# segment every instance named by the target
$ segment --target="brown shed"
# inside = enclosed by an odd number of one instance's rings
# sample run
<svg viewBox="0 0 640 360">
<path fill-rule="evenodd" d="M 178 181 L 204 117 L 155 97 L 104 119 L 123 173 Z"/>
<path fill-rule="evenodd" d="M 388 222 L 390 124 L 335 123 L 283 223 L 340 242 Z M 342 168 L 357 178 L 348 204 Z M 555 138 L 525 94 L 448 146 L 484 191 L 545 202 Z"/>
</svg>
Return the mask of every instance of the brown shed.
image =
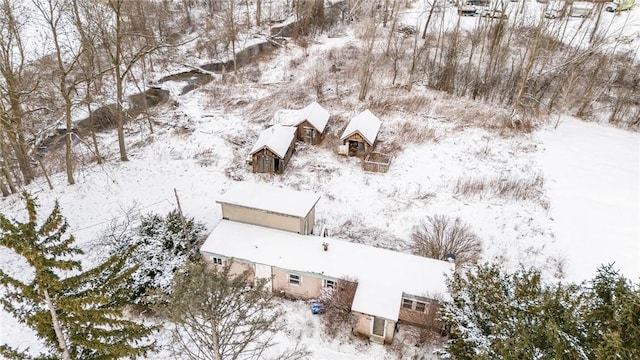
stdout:
<svg viewBox="0 0 640 360">
<path fill-rule="evenodd" d="M 274 117 L 278 119 L 280 124 L 286 126 L 297 127 L 296 137 L 300 141 L 315 145 L 321 142 L 325 130 L 329 119 L 330 115 L 325 109 L 316 102 L 313 102 L 301 110 L 279 110 Z"/>
<path fill-rule="evenodd" d="M 381 121 L 372 113 L 368 110 L 365 111 L 352 118 L 346 128 L 341 137 L 343 144 L 348 146 L 348 156 L 361 156 L 371 151 L 375 145 L 381 125 Z"/>
<path fill-rule="evenodd" d="M 278 125 L 275 125 L 262 132 L 253 147 L 250 153 L 253 172 L 260 173 L 283 173 L 285 168 L 293 153 L 295 146 L 295 136 L 296 128 Z"/>
</svg>

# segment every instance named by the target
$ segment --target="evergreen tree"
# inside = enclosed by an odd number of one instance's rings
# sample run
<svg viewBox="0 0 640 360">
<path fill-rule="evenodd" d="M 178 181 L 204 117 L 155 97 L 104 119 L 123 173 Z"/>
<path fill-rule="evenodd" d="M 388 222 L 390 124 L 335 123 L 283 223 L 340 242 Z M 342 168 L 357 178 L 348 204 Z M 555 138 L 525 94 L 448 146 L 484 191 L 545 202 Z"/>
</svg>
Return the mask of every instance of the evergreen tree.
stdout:
<svg viewBox="0 0 640 360">
<path fill-rule="evenodd" d="M 591 354 L 590 358 L 597 359 L 640 359 L 640 289 L 639 285 L 634 285 L 615 270 L 611 264 L 599 268 L 595 277 L 590 283 L 586 293 L 587 304 L 584 315 L 587 325 Z"/>
<path fill-rule="evenodd" d="M 57 201 L 52 212 L 42 224 L 38 224 L 37 205 L 34 199 L 25 192 L 24 196 L 29 222 L 22 223 L 7 218 L 0 213 L 0 246 L 7 247 L 26 260 L 34 274 L 33 278 L 27 281 L 14 277 L 0 269 L 0 283 L 5 289 L 5 294 L 0 303 L 19 320 L 32 328 L 50 349 L 50 354 L 44 354 L 38 358 L 85 359 L 112 359 L 125 357 L 134 358 L 151 349 L 152 343 L 139 344 L 154 330 L 122 317 L 123 308 L 130 297 L 129 280 L 135 268 L 125 266 L 126 259 L 133 249 L 111 257 L 91 270 L 83 271 L 77 256 L 83 252 L 74 245 L 74 236 L 65 236 L 68 226 Z M 5 346 L 0 347 L 0 354 L 10 358 L 24 358 L 26 354 Z"/>
<path fill-rule="evenodd" d="M 170 212 L 164 217 L 157 214 L 148 214 L 142 217 L 140 224 L 133 232 L 128 232 L 112 241 L 112 254 L 118 254 L 133 246 L 135 250 L 126 262 L 131 266 L 138 264 L 138 268 L 132 275 L 133 281 L 132 286 L 133 302 L 149 305 L 159 300 L 159 295 L 168 294 L 175 273 L 190 258 L 195 258 L 199 255 L 197 243 L 201 238 L 205 228 L 203 224 L 195 222 L 193 218 L 186 218 L 183 225 L 179 212 L 175 210 Z"/>
<path fill-rule="evenodd" d="M 584 336 L 586 332 L 580 316 L 581 302 L 580 288 L 574 285 L 553 284 L 549 285 L 543 283 L 539 271 L 522 269 L 512 274 L 505 273 L 498 265 L 482 265 L 476 268 L 457 273 L 449 280 L 449 290 L 453 300 L 445 305 L 443 311 L 443 317 L 451 327 L 451 338 L 444 352 L 445 358 L 464 359 L 588 359 Z"/>
</svg>

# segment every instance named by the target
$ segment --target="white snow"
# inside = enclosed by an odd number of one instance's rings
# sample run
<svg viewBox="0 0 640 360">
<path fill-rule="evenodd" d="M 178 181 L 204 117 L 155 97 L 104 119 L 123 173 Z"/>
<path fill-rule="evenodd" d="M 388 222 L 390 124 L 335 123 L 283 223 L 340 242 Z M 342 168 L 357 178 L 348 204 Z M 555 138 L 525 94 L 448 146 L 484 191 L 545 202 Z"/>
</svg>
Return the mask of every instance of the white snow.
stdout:
<svg viewBox="0 0 640 360">
<path fill-rule="evenodd" d="M 203 253 L 274 266 L 295 272 L 304 272 L 332 278 L 350 277 L 357 280 L 358 284 L 352 307 L 353 311 L 397 321 L 403 292 L 408 294 L 438 299 L 447 298 L 445 275 L 452 272 L 453 264 L 446 262 L 327 237 L 304 235 L 226 220 L 222 220 L 208 238 L 201 248 Z M 324 252 L 323 243 L 328 243 L 328 250 Z"/>
<path fill-rule="evenodd" d="M 330 116 L 329 112 L 316 102 L 313 102 L 302 109 L 296 110 L 284 109 L 278 110 L 274 116 L 274 122 L 286 126 L 292 126 L 296 127 L 306 120 L 320 133 L 324 132 Z"/>
<path fill-rule="evenodd" d="M 250 154 L 254 154 L 259 151 L 265 148 L 268 149 L 281 158 L 284 158 L 294 138 L 295 138 L 296 129 L 297 128 L 279 125 L 273 125 L 262 132 L 251 150 Z"/>
<path fill-rule="evenodd" d="M 557 241 L 557 251 L 567 257 L 567 280 L 580 281 L 593 277 L 598 266 L 614 262 L 616 269 L 620 269 L 624 275 L 636 281 L 640 278 L 640 138 L 637 133 L 631 133 L 618 129 L 582 122 L 569 117 L 564 117 L 556 130 L 542 131 L 540 136 L 545 146 L 539 157 L 548 180 L 549 194 L 551 200 L 551 215 L 555 223 L 554 230 Z"/>
<path fill-rule="evenodd" d="M 375 142 L 381 126 L 381 120 L 369 110 L 365 110 L 350 120 L 340 139 L 343 140 L 357 132 L 366 140 L 368 144 L 372 146 Z"/>
<path fill-rule="evenodd" d="M 417 85 L 411 92 L 434 99 L 424 114 L 385 114 L 385 122 L 420 121 L 434 130 L 436 140 L 407 144 L 394 158 L 394 163 L 387 174 L 363 173 L 358 159 L 338 157 L 324 146 L 300 146 L 283 176 L 252 174 L 242 160 L 251 148 L 235 138 L 263 130 L 260 125 L 246 119 L 245 109 L 211 104 L 211 89 L 198 89 L 183 96 L 175 95 L 177 108 L 161 108 L 153 116 L 159 123 L 151 135 L 141 123 L 133 123 L 126 128 L 130 162 L 119 163 L 116 132 L 97 134 L 105 164 L 77 163 L 75 185 L 67 187 L 64 172 L 51 173 L 54 190 L 49 190 L 44 178 L 37 178 L 25 189 L 36 195 L 44 217 L 58 199 L 79 246 L 88 253 L 82 260 L 87 268 L 95 264 L 95 247 L 112 221 L 125 219 L 127 210 L 164 214 L 177 206 L 173 191 L 177 188 L 183 211 L 213 229 L 221 215 L 215 199 L 237 179 L 271 183 L 312 190 L 322 195 L 317 222 L 351 240 L 406 251 L 411 227 L 429 215 L 444 214 L 465 220 L 483 240 L 484 259 L 498 261 L 508 267 L 535 266 L 553 276 L 556 260 L 564 260 L 566 280 L 582 281 L 591 278 L 599 264 L 612 262 L 627 277 L 637 282 L 640 274 L 639 154 L 638 134 L 564 117 L 557 129 L 543 125 L 533 133 L 504 136 L 452 119 L 438 120 L 434 109 L 460 107 L 461 99 L 452 102 Z M 244 100 L 261 100 L 289 82 L 296 82 L 296 92 L 313 91 L 302 86 L 310 73 L 307 59 L 327 60 L 327 51 L 358 45 L 353 29 L 348 28 L 338 37 L 319 35 L 304 51 L 291 42 L 272 59 L 260 64 L 261 83 L 233 83 L 223 93 Z M 277 337 L 282 349 L 299 340 L 312 351 L 311 359 L 386 359 L 398 356 L 385 347 L 374 344 L 366 346 L 352 338 L 331 339 L 321 331 L 318 317 L 311 316 L 307 303 L 282 301 L 288 324 Z M 546 177 L 543 200 L 548 208 L 536 202 L 494 198 L 462 199 L 451 191 L 458 179 L 465 177 L 491 178 L 500 175 L 521 177 L 540 172 Z M 640 57 L 640 6 L 620 14 L 603 13 L 600 27 L 609 47 Z M 43 347 L 32 331 L 0 309 L 0 342 L 36 352 Z M 430 22 L 430 30 L 453 29 L 459 21 L 462 30 L 473 31 L 488 18 L 459 18 L 455 6 L 440 10 Z M 535 25 L 547 5 L 532 1 L 517 1 L 508 3 L 509 21 Z M 563 42 L 577 46 L 594 22 L 595 17 L 585 20 L 570 18 L 548 22 L 550 26 L 565 27 Z M 52 51 L 42 27 L 25 27 L 28 60 Z M 428 15 L 428 2 L 417 2 L 403 13 L 404 23 L 422 29 Z M 11 273 L 30 274 L 29 269 L 6 249 L 0 249 L 0 266 Z M 342 99 L 324 99 L 344 107 L 330 110 L 345 114 L 361 105 L 353 97 L 353 89 L 340 87 Z M 1 200 L 0 211 L 10 218 L 23 218 L 24 205 L 16 195 Z M 181 67 L 183 50 L 177 49 L 176 62 L 158 70 L 166 74 Z M 172 354 L 162 347 L 148 359 L 172 358 Z M 173 126 L 177 117 L 192 133 L 180 133 Z M 75 155 L 88 157 L 88 150 L 79 143 L 74 149 Z M 189 62 L 210 62 L 206 55 L 191 56 Z M 160 345 L 169 342 L 166 331 L 156 337 Z M 290 66 L 293 59 L 299 66 Z"/>
<path fill-rule="evenodd" d="M 306 192 L 293 190 L 270 185 L 247 182 L 236 182 L 228 190 L 216 200 L 219 203 L 224 203 L 281 214 L 299 217 L 305 217 L 313 208 L 320 199 L 320 195 L 310 192 Z"/>
</svg>

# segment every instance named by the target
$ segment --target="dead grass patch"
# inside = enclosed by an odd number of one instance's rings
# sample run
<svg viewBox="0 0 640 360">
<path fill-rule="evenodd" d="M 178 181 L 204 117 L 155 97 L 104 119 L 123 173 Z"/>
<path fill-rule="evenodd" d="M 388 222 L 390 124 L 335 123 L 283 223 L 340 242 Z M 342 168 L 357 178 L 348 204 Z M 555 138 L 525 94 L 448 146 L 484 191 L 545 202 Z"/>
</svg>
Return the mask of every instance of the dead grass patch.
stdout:
<svg viewBox="0 0 640 360">
<path fill-rule="evenodd" d="M 464 198 L 471 198 L 475 197 L 484 198 L 499 198 L 525 201 L 530 200 L 534 201 L 539 200 L 542 196 L 545 179 L 540 173 L 527 178 L 508 177 L 501 176 L 493 178 L 463 178 L 457 180 L 454 190 L 455 194 Z"/>
<path fill-rule="evenodd" d="M 382 116 L 390 114 L 392 112 L 419 113 L 424 113 L 430 110 L 432 102 L 430 98 L 424 95 L 417 94 L 409 95 L 398 94 L 396 90 L 395 92 L 382 94 L 381 96 L 375 98 L 369 102 L 368 107 L 372 112 L 378 116 Z"/>
</svg>

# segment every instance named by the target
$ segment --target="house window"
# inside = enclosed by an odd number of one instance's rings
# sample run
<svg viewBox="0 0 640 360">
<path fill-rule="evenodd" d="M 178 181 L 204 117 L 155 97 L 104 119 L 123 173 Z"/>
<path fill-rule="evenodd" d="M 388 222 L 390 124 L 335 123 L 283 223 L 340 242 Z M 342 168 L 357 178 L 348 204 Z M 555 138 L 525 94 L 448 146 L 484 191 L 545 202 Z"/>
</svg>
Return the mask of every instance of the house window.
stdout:
<svg viewBox="0 0 640 360">
<path fill-rule="evenodd" d="M 415 311 L 422 313 L 426 313 L 428 309 L 427 307 L 428 303 L 427 302 L 406 298 L 402 298 L 402 308 Z"/>
<path fill-rule="evenodd" d="M 212 257 L 213 264 L 216 265 L 223 265 L 223 263 L 222 258 L 216 257 Z"/>
<path fill-rule="evenodd" d="M 404 298 L 402 300 L 402 308 L 408 309 L 412 310 L 413 308 L 413 300 L 408 299 Z"/>
<path fill-rule="evenodd" d="M 301 276 L 296 274 L 289 274 L 289 284 L 298 285 L 302 284 L 301 283 Z"/>
<path fill-rule="evenodd" d="M 324 280 L 324 287 L 326 288 L 330 288 L 334 289 L 338 286 L 337 285 L 336 281 L 332 280 Z"/>
</svg>

